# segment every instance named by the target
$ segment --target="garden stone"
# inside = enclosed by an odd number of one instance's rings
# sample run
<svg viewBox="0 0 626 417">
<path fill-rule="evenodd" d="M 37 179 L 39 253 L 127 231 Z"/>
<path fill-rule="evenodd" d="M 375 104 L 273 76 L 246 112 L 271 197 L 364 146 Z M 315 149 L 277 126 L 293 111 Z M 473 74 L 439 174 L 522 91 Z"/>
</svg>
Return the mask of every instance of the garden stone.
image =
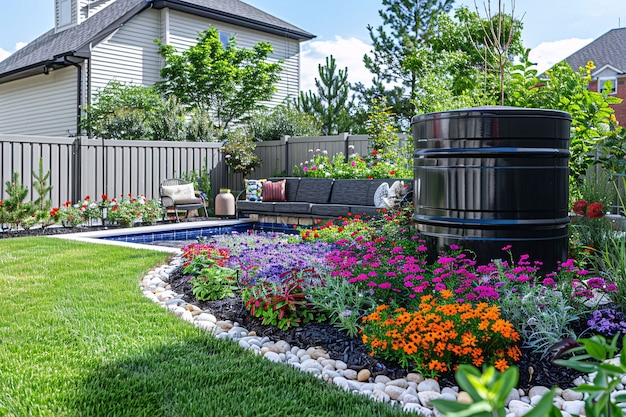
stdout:
<svg viewBox="0 0 626 417">
<path fill-rule="evenodd" d="M 406 392 L 401 395 L 401 397 L 397 399 L 403 404 L 407 404 L 412 403 L 421 404 L 419 399 L 418 397 L 414 395 L 408 394 L 407 395 Z"/>
<path fill-rule="evenodd" d="M 562 397 L 564 401 L 571 401 L 582 400 L 583 398 L 583 394 L 572 390 L 573 389 L 566 389 L 561 393 L 561 397 Z"/>
<path fill-rule="evenodd" d="M 335 368 L 338 370 L 346 370 L 348 367 L 346 363 L 340 360 L 336 360 L 335 363 Z"/>
<path fill-rule="evenodd" d="M 316 359 L 321 358 L 328 359 L 330 358 L 328 354 L 323 348 L 319 347 L 309 347 L 311 348 L 307 349 L 307 354 L 309 354 L 312 359 Z"/>
<path fill-rule="evenodd" d="M 357 373 L 357 379 L 359 382 L 363 382 L 368 381 L 371 375 L 371 372 L 367 369 L 363 369 Z"/>
<path fill-rule="evenodd" d="M 272 362 L 280 363 L 282 361 L 280 357 L 277 353 L 273 352 L 268 352 L 263 355 L 263 357 L 266 359 Z"/>
<path fill-rule="evenodd" d="M 444 394 L 450 394 L 454 395 L 455 399 L 458 394 L 458 387 L 445 387 L 441 389 L 441 393 Z"/>
<path fill-rule="evenodd" d="M 372 397 L 375 401 L 380 402 L 389 402 L 391 399 L 389 395 L 384 391 L 382 391 L 377 389 L 373 391 L 372 392 Z"/>
<path fill-rule="evenodd" d="M 357 379 L 357 371 L 356 371 L 352 369 L 346 369 L 345 371 L 344 369 L 343 375 L 346 379 L 355 380 Z"/>
<path fill-rule="evenodd" d="M 388 394 L 391 399 L 396 400 L 405 392 L 405 389 L 401 387 L 394 385 L 387 385 L 385 389 L 385 393 Z"/>
<path fill-rule="evenodd" d="M 438 393 L 442 392 L 439 384 L 436 380 L 432 379 L 428 378 L 430 379 L 425 379 L 425 380 L 418 384 L 418 392 L 429 391 L 433 391 Z"/>
<path fill-rule="evenodd" d="M 269 347 L 270 350 L 277 353 L 285 353 L 291 349 L 290 345 L 286 342 L 282 340 L 280 340 L 275 343 Z"/>
<path fill-rule="evenodd" d="M 204 312 L 202 313 L 196 317 L 196 321 L 205 321 L 215 323 L 213 324 L 217 323 L 217 319 L 214 315 L 209 313 Z"/>
<path fill-rule="evenodd" d="M 302 369 L 307 371 L 312 370 L 316 370 L 317 372 L 315 373 L 320 373 L 323 369 L 323 367 L 317 361 L 312 359 L 307 359 L 309 360 L 304 361 L 300 364 Z"/>
<path fill-rule="evenodd" d="M 347 391 L 351 390 L 350 389 L 350 387 L 346 378 L 342 377 L 337 377 L 333 379 L 334 386 L 335 385 L 339 387 Z"/>
<path fill-rule="evenodd" d="M 233 324 L 228 322 L 229 321 L 223 321 L 221 320 L 216 322 L 216 325 L 226 331 L 230 330 L 233 326 Z"/>
<path fill-rule="evenodd" d="M 299 357 L 302 363 L 303 362 L 307 360 L 311 360 L 312 359 L 309 354 L 305 354 L 301 356 L 299 356 Z"/>
<path fill-rule="evenodd" d="M 518 400 L 514 400 L 510 402 L 508 407 L 510 412 L 516 417 L 521 417 L 532 409 L 532 405 L 522 402 Z"/>
<path fill-rule="evenodd" d="M 374 382 L 386 384 L 392 380 L 387 376 L 383 375 L 377 375 L 375 378 Z"/>
<path fill-rule="evenodd" d="M 585 405 L 584 401 L 580 400 L 575 400 L 577 401 L 564 401 L 562 405 L 562 410 L 567 412 L 573 415 L 580 415 L 585 413 L 584 409 Z"/>
<path fill-rule="evenodd" d="M 414 382 L 418 384 L 424 381 L 425 379 L 426 378 L 422 375 L 418 373 L 408 373 L 406 377 L 406 380 L 409 382 Z"/>
<path fill-rule="evenodd" d="M 456 400 L 458 403 L 467 404 L 471 404 L 473 401 L 471 397 L 468 393 L 464 391 L 460 391 L 457 395 Z"/>
<path fill-rule="evenodd" d="M 550 389 L 546 387 L 542 386 L 534 386 L 529 390 L 528 397 L 532 399 L 535 396 L 541 396 L 541 397 L 550 391 Z"/>
<path fill-rule="evenodd" d="M 386 385 L 389 386 L 397 386 L 404 389 L 408 388 L 408 383 L 405 379 L 401 378 L 399 379 L 397 379 L 389 381 Z"/>
<path fill-rule="evenodd" d="M 441 398 L 441 394 L 439 392 L 429 391 L 420 391 L 422 392 L 418 392 L 418 397 L 420 401 L 421 404 L 425 407 L 433 408 L 432 407 L 431 402 L 433 399 L 437 399 Z"/>
<path fill-rule="evenodd" d="M 519 402 L 520 398 L 519 391 L 515 388 L 513 388 L 505 400 L 505 406 L 508 406 L 509 402 L 513 400 L 518 400 Z"/>
</svg>

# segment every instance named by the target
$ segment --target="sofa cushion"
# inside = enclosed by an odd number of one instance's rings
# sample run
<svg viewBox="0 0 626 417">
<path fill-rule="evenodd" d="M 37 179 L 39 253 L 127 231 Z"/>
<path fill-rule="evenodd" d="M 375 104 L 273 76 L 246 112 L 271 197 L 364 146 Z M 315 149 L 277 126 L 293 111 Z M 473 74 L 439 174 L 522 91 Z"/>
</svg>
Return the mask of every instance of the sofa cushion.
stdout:
<svg viewBox="0 0 626 417">
<path fill-rule="evenodd" d="M 350 212 L 353 216 L 358 215 L 366 217 L 373 217 L 380 216 L 383 211 L 388 209 L 376 207 L 372 205 L 373 206 L 350 206 Z"/>
<path fill-rule="evenodd" d="M 301 178 L 299 182 L 298 189 L 295 201 L 313 203 L 324 204 L 329 202 L 331 192 L 334 179 L 318 178 Z"/>
<path fill-rule="evenodd" d="M 261 213 L 272 213 L 274 210 L 274 206 L 273 208 L 274 203 L 270 202 L 251 201 L 245 200 L 239 200 L 237 203 L 237 210 L 242 212 Z"/>
<path fill-rule="evenodd" d="M 286 201 L 296 201 L 296 197 L 299 185 L 300 179 L 299 177 L 289 177 L 285 178 L 270 178 L 269 181 L 274 181 L 285 180 L 285 197 Z"/>
<path fill-rule="evenodd" d="M 274 182 L 272 181 L 268 181 L 263 184 L 263 201 L 268 202 L 272 202 L 276 201 L 278 202 L 282 202 L 286 201 L 285 192 L 285 186 L 286 182 L 284 179 L 279 181 Z"/>
<path fill-rule="evenodd" d="M 361 205 L 373 205 L 373 201 L 368 199 L 368 192 L 370 184 L 372 180 L 364 179 L 339 179 L 334 181 L 329 203 L 334 204 L 344 204 L 348 205 L 352 204 Z"/>
<path fill-rule="evenodd" d="M 195 194 L 194 185 L 190 183 L 188 184 L 175 185 L 165 186 L 167 185 L 162 186 L 162 195 L 170 197 L 177 204 L 192 204 L 199 201 Z"/>
<path fill-rule="evenodd" d="M 262 201 L 263 185 L 267 180 L 265 179 L 245 179 L 246 196 L 246 200 L 251 201 Z"/>
</svg>

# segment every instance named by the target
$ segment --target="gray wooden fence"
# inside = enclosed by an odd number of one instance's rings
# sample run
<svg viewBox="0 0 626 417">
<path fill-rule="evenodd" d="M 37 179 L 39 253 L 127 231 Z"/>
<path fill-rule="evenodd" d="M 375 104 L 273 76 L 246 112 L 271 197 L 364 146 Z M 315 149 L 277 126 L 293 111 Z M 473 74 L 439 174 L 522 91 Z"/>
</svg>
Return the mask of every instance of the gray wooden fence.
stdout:
<svg viewBox="0 0 626 417">
<path fill-rule="evenodd" d="M 13 173 L 18 173 L 20 182 L 30 190 L 26 200 L 33 200 L 39 197 L 33 186 L 35 179 L 32 173 L 37 173 L 41 158 L 44 173 L 49 173 L 48 184 L 54 187 L 47 197 L 56 207 L 69 200 L 75 202 L 88 196 L 99 201 L 104 193 L 110 198 L 131 194 L 135 196 L 144 194 L 149 199 L 159 197 L 159 183 L 166 178 L 179 177 L 192 171 L 199 173 L 204 170 L 210 174 L 213 195 L 211 201 L 220 189 L 224 187 L 237 191 L 243 189 L 243 175 L 229 172 L 220 149 L 223 144 L 214 142 L 175 142 L 107 140 L 80 138 L 40 137 L 16 135 L 0 135 L 0 200 L 8 198 L 6 183 L 11 181 Z M 256 153 L 261 160 L 261 166 L 248 176 L 252 178 L 262 178 L 293 175 L 293 167 L 312 157 L 316 150 L 326 150 L 330 156 L 341 152 L 345 156 L 355 153 L 363 155 L 368 152 L 368 135 L 350 135 L 345 133 L 334 136 L 308 137 L 286 137 L 280 140 L 257 143 Z"/>
</svg>

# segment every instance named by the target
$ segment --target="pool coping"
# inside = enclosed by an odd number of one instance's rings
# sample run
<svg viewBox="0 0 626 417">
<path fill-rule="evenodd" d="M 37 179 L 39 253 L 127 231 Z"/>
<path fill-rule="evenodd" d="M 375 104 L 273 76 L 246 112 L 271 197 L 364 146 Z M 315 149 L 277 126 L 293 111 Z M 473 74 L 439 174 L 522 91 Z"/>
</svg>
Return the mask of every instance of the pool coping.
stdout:
<svg viewBox="0 0 626 417">
<path fill-rule="evenodd" d="M 192 229 L 221 226 L 229 226 L 241 224 L 250 223 L 250 219 L 235 219 L 233 220 L 225 219 L 162 224 L 158 224 L 153 226 L 146 226 L 126 228 L 116 228 L 104 230 L 64 234 L 52 235 L 47 237 L 91 243 L 114 245 L 137 249 L 146 249 L 156 251 L 167 252 L 175 254 L 181 253 L 180 248 L 175 248 L 163 246 L 144 244 L 102 239 L 106 237 L 121 235 L 130 235 L 162 232 L 175 230 Z"/>
</svg>

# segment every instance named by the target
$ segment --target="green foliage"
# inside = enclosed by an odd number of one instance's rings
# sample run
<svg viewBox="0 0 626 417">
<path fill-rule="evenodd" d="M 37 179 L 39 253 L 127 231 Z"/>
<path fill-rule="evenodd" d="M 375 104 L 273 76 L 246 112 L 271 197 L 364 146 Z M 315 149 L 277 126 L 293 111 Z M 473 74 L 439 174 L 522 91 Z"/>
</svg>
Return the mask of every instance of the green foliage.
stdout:
<svg viewBox="0 0 626 417">
<path fill-rule="evenodd" d="M 203 263 L 205 267 L 201 269 L 197 275 L 193 275 L 189 280 L 192 285 L 192 292 L 197 299 L 205 301 L 210 300 L 217 300 L 234 295 L 234 291 L 237 283 L 236 277 L 237 271 L 223 266 L 220 266 L 217 261 L 210 259 L 205 259 Z M 202 257 L 196 257 L 192 263 L 197 259 Z M 187 272 L 187 268 L 184 270 Z"/>
<path fill-rule="evenodd" d="M 286 104 L 270 109 L 262 109 L 253 113 L 247 123 L 247 127 L 251 134 L 256 140 L 261 141 L 279 140 L 286 136 L 296 137 L 311 136 L 318 136 L 321 132 L 321 124 L 313 115 L 299 111 L 295 105 Z"/>
<path fill-rule="evenodd" d="M 153 140 L 168 141 L 184 141 L 188 138 L 187 126 L 185 118 L 185 112 L 175 95 L 165 100 L 162 106 L 162 110 L 159 115 L 153 119 L 151 123 L 152 137 Z"/>
<path fill-rule="evenodd" d="M 389 102 L 405 127 L 414 115 L 414 110 L 409 101 L 419 92 L 421 75 L 417 69 L 406 65 L 406 59 L 421 50 L 427 47 L 430 38 L 436 33 L 435 20 L 438 15 L 450 11 L 453 5 L 453 0 L 425 0 L 418 3 L 411 0 L 382 0 L 383 10 L 378 10 L 382 20 L 382 24 L 376 28 L 367 26 L 374 50 L 372 56 L 364 55 L 364 63 L 367 69 L 374 74 L 375 80 L 380 81 L 374 89 L 381 90 L 382 82 L 395 84 L 400 82 L 399 92 L 395 88 L 389 93 L 382 88 L 383 94 L 389 98 Z M 364 95 L 371 98 L 374 92 L 361 89 Z"/>
<path fill-rule="evenodd" d="M 218 129 L 225 129 L 232 123 L 243 119 L 258 106 L 259 101 L 270 100 L 276 89 L 275 85 L 280 78 L 279 74 L 282 68 L 280 63 L 268 63 L 268 56 L 274 52 L 270 43 L 260 42 L 251 49 L 238 48 L 234 37 L 230 39 L 226 47 L 221 43 L 219 31 L 213 27 L 199 34 L 198 42 L 187 50 L 180 52 L 170 45 L 166 45 L 157 40 L 160 55 L 166 60 L 161 72 L 162 81 L 157 84 L 158 90 L 166 96 L 176 95 L 184 106 L 205 111 Z"/>
<path fill-rule="evenodd" d="M 27 219 L 35 214 L 36 208 L 33 203 L 24 201 L 29 191 L 19 180 L 19 173 L 13 172 L 11 181 L 5 183 L 5 191 L 9 198 L 2 201 L 0 205 L 0 218 L 2 222 L 8 224 L 9 229 L 16 229 L 22 226 Z"/>
<path fill-rule="evenodd" d="M 585 394 L 585 415 L 593 417 L 624 416 L 623 409 L 617 404 L 626 402 L 626 394 L 613 395 L 621 383 L 622 377 L 626 372 L 626 337 L 622 342 L 623 346 L 619 354 L 619 360 L 612 360 L 618 350 L 618 339 L 621 334 L 617 333 L 609 343 L 603 336 L 596 335 L 586 339 L 579 339 L 577 345 L 570 349 L 563 349 L 562 353 L 575 354 L 570 359 L 558 359 L 553 362 L 557 364 L 593 375 L 592 383 L 577 386 L 572 390 Z"/>
<path fill-rule="evenodd" d="M 135 85 L 129 85 L 116 81 L 111 81 L 101 90 L 96 93 L 94 103 L 84 109 L 85 116 L 81 120 L 81 129 L 86 130 L 90 136 L 106 139 L 133 140 L 151 140 L 153 133 L 152 122 L 161 112 L 163 105 L 160 95 L 152 88 Z"/>
<path fill-rule="evenodd" d="M 331 135 L 350 131 L 351 119 L 349 113 L 350 103 L 348 99 L 349 85 L 347 80 L 348 74 L 348 68 L 340 69 L 337 68 L 335 59 L 332 55 L 326 58 L 326 63 L 323 67 L 320 63 L 318 69 L 319 78 L 314 79 L 317 90 L 317 94 L 310 91 L 306 92 L 300 92 L 298 103 L 298 107 L 301 112 L 310 114 L 317 118 L 321 125 L 321 129 L 324 135 Z"/>
<path fill-rule="evenodd" d="M 464 404 L 449 400 L 437 399 L 430 401 L 436 410 L 448 417 L 502 417 L 506 416 L 505 403 L 510 391 L 516 388 L 519 378 L 519 372 L 516 367 L 512 367 L 500 374 L 493 366 L 483 367 L 483 372 L 471 365 L 464 364 L 459 366 L 455 376 L 460 388 L 469 394 L 472 400 L 471 404 Z M 523 415 L 530 417 L 556 417 L 562 415 L 557 407 L 552 404 L 554 389 L 548 394 L 544 395 L 540 401 L 529 411 Z"/>
<path fill-rule="evenodd" d="M 138 223 L 149 224 L 153 224 L 163 216 L 163 209 L 158 199 L 147 200 L 143 195 L 135 197 L 129 195 L 123 197 L 119 200 L 114 199 L 104 202 L 107 209 L 107 216 L 106 220 L 111 223 L 116 223 L 124 227 L 131 227 Z"/>
<path fill-rule="evenodd" d="M 194 184 L 194 189 L 199 191 L 204 194 L 205 200 L 208 199 L 210 202 L 211 192 L 212 190 L 210 176 L 207 166 L 203 165 L 199 172 L 193 171 L 187 172 L 180 175 L 181 179 Z M 206 165 L 206 157 L 205 159 L 205 163 Z"/>
<path fill-rule="evenodd" d="M 253 316 L 261 318 L 263 324 L 272 325 L 284 330 L 304 324 L 317 319 L 321 321 L 325 317 L 319 313 L 307 298 L 306 293 L 319 278 L 313 269 L 300 270 L 293 270 L 283 275 L 278 282 L 271 280 L 263 280 L 243 290 L 242 295 L 245 306 Z"/>
<path fill-rule="evenodd" d="M 227 140 L 222 148 L 226 165 L 235 173 L 241 173 L 247 175 L 260 165 L 260 160 L 255 153 L 256 145 L 253 138 L 241 127 L 227 134 Z"/>
</svg>

